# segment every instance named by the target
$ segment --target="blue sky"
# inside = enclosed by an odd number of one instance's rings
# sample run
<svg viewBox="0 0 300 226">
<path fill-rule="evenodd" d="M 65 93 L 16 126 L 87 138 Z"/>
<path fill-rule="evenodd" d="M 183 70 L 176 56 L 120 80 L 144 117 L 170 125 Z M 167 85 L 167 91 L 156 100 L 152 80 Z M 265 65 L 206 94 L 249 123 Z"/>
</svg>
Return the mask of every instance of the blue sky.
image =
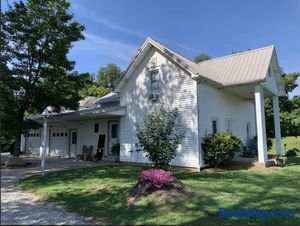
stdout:
<svg viewBox="0 0 300 226">
<path fill-rule="evenodd" d="M 280 64 L 286 72 L 300 71 L 300 0 L 253 0 L 249 1 L 237 0 L 209 0 L 204 1 L 194 0 L 153 0 L 149 1 L 143 0 L 71 0 L 71 11 L 74 15 L 76 20 L 85 25 L 85 40 L 75 43 L 69 55 L 71 59 L 77 61 L 76 68 L 79 72 L 97 72 L 98 68 L 110 63 L 117 63 L 123 70 L 127 67 L 137 48 L 141 46 L 145 39 L 149 36 L 161 42 L 176 51 L 191 59 L 199 52 L 203 52 L 215 57 L 229 54 L 233 51 L 240 51 L 275 44 Z M 293 93 L 293 95 L 300 95 L 300 86 Z M 3 7 L 5 11 L 5 1 Z"/>
</svg>

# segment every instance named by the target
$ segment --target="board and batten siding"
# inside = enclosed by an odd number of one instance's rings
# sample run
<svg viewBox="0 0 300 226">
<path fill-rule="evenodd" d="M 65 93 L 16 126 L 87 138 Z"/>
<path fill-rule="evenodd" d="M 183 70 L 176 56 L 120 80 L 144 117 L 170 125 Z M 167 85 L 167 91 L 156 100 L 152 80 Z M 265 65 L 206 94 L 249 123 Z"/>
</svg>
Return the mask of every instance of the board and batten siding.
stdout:
<svg viewBox="0 0 300 226">
<path fill-rule="evenodd" d="M 180 121 L 181 129 L 186 133 L 181 144 L 178 148 L 176 156 L 171 163 L 172 165 L 192 167 L 199 167 L 198 148 L 197 98 L 197 83 L 184 71 L 167 58 L 160 52 L 152 47 L 124 86 L 120 96 L 120 104 L 126 107 L 126 116 L 121 117 L 120 124 L 120 143 L 121 145 L 120 160 L 123 161 L 147 163 L 148 159 L 143 152 L 136 152 L 136 144 L 138 143 L 135 126 L 136 123 L 141 124 L 146 113 L 152 111 L 162 103 L 166 106 L 174 107 L 178 107 L 180 112 Z M 160 75 L 159 90 L 159 101 L 153 103 L 148 99 L 150 92 L 150 63 L 154 58 Z"/>
<path fill-rule="evenodd" d="M 244 144 L 248 143 L 247 142 L 247 123 L 251 124 L 250 125 L 250 137 L 253 138 L 256 134 L 255 107 L 254 100 L 246 100 L 231 94 L 222 90 L 218 89 L 206 84 L 199 84 L 199 100 L 200 134 L 201 139 L 207 135 L 212 134 L 212 121 L 217 119 L 217 128 L 218 132 L 227 132 L 227 122 L 230 121 L 231 123 L 231 132 L 235 135 L 241 138 Z"/>
</svg>

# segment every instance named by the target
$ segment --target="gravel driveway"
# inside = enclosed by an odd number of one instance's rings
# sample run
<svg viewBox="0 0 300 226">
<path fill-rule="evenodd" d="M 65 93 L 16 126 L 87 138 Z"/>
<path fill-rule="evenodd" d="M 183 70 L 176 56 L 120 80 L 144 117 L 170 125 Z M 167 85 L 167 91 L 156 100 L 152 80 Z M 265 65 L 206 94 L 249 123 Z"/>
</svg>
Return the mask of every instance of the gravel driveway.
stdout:
<svg viewBox="0 0 300 226">
<path fill-rule="evenodd" d="M 77 214 L 68 211 L 63 207 L 43 201 L 39 201 L 33 194 L 26 192 L 15 186 L 13 183 L 20 179 L 34 174 L 39 173 L 38 159 L 34 158 L 28 160 L 36 165 L 32 167 L 10 169 L 1 169 L 1 225 L 21 225 L 23 224 L 30 225 L 34 224 L 39 225 L 64 225 L 62 224 L 71 225 L 81 225 L 92 224 L 91 219 L 89 218 L 85 218 Z M 74 162 L 73 160 L 61 159 L 47 159 L 46 165 L 47 169 L 46 171 L 60 170 L 74 168 L 94 166 L 112 164 L 108 162 L 101 163 L 85 162 Z M 1 156 L 1 160 L 3 160 L 3 156 Z"/>
</svg>

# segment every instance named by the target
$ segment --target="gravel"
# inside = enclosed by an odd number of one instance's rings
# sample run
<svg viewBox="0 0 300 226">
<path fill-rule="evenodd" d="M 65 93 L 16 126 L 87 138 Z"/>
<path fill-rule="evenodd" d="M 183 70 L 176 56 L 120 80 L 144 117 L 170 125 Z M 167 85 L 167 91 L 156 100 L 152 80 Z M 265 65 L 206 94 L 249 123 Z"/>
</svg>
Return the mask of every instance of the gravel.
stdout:
<svg viewBox="0 0 300 226">
<path fill-rule="evenodd" d="M 34 174 L 39 172 L 38 160 L 33 158 L 31 160 L 35 165 L 35 167 L 17 168 L 13 169 L 1 168 L 1 225 L 83 225 L 92 224 L 92 219 L 84 217 L 69 211 L 65 208 L 49 202 L 39 200 L 35 195 L 22 190 L 13 184 L 20 179 Z M 61 160 L 53 159 L 52 162 L 48 159 L 47 166 L 47 171 L 81 167 L 86 167 L 88 163 L 75 163 L 71 160 Z M 89 165 L 95 166 L 94 162 Z"/>
</svg>

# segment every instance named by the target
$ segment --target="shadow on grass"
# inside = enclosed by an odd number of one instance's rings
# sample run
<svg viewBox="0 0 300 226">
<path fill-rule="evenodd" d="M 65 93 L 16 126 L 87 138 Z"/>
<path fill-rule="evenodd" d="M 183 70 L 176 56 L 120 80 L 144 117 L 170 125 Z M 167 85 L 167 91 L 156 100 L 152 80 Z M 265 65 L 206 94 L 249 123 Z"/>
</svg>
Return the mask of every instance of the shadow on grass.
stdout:
<svg viewBox="0 0 300 226">
<path fill-rule="evenodd" d="M 124 165 L 75 170 L 48 174 L 46 178 L 36 177 L 29 178 L 21 182 L 25 188 L 32 189 L 65 206 L 72 210 L 87 216 L 92 216 L 104 223 L 113 224 L 187 224 L 191 225 L 232 224 L 300 224 L 299 213 L 300 193 L 299 166 L 300 158 L 290 158 L 285 169 L 278 171 L 232 171 L 205 173 L 174 171 L 177 178 L 192 188 L 192 192 L 184 196 L 171 197 L 165 201 L 163 205 L 159 205 L 160 197 L 151 196 L 141 199 L 133 207 L 127 208 L 128 189 L 136 182 L 141 167 Z M 254 218 L 218 218 L 218 208 L 237 209 L 258 209 L 262 210 L 281 209 L 292 209 L 298 214 L 294 219 L 271 219 L 264 221 Z M 295 172 L 289 172 L 295 168 Z"/>
</svg>

